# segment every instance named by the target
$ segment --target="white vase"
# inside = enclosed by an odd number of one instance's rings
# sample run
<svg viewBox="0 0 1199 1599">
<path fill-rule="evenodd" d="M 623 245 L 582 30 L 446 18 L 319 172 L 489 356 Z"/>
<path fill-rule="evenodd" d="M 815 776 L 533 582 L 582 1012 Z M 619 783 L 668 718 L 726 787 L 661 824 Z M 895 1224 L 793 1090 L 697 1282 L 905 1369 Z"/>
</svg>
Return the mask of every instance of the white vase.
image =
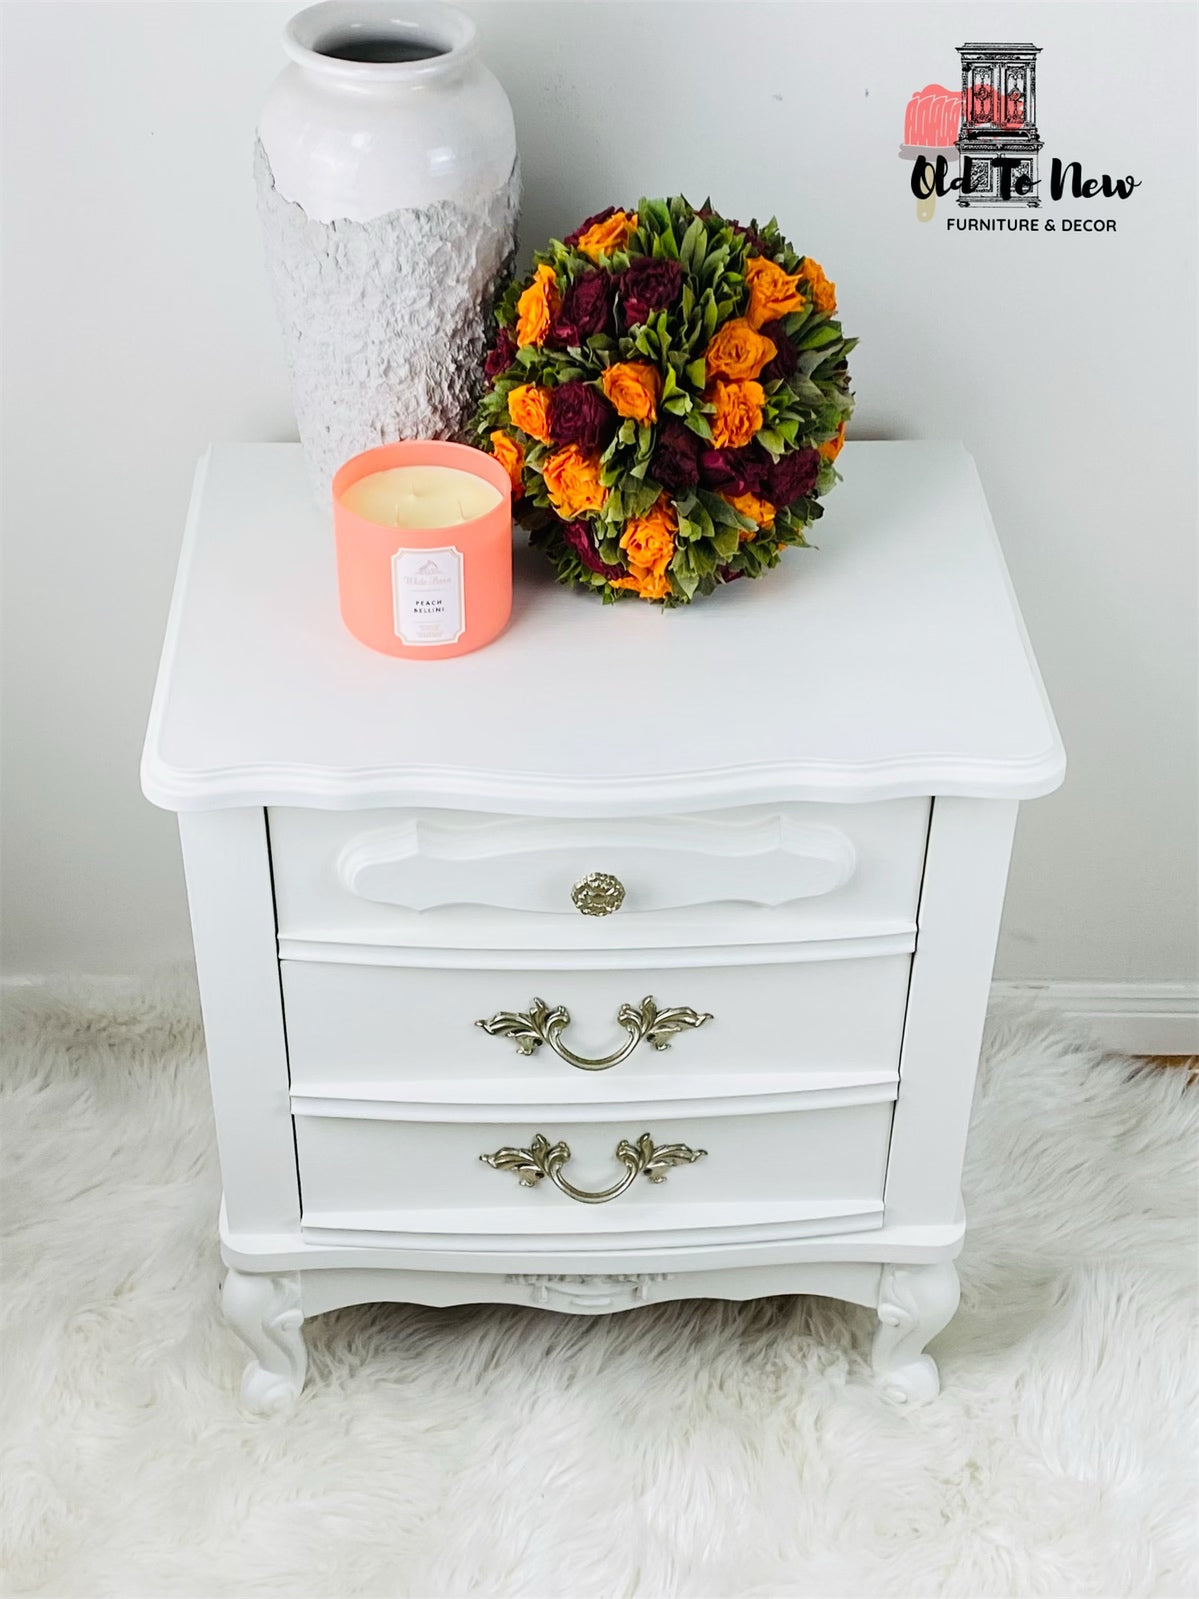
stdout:
<svg viewBox="0 0 1199 1599">
<path fill-rule="evenodd" d="M 344 461 L 365 448 L 402 439 L 459 437 L 479 394 L 492 301 L 507 279 L 514 253 L 520 186 L 512 111 L 503 90 L 479 58 L 474 22 L 447 4 L 327 0 L 294 16 L 283 35 L 290 63 L 278 77 L 260 116 L 255 172 L 269 272 L 287 350 L 298 425 L 317 495 L 327 505 L 330 477 Z"/>
</svg>

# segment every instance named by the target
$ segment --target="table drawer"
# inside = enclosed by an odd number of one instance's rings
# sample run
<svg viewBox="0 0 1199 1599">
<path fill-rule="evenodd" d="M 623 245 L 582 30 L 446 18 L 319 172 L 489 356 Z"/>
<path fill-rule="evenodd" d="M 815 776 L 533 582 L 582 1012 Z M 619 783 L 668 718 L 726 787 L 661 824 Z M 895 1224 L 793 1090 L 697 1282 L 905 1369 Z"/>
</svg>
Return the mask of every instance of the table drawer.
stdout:
<svg viewBox="0 0 1199 1599">
<path fill-rule="evenodd" d="M 929 801 L 908 799 L 870 805 L 793 804 L 670 817 L 569 821 L 421 810 L 337 812 L 271 808 L 269 821 L 279 932 L 284 939 L 446 947 L 617 948 L 862 936 L 914 928 L 928 822 Z"/>
<path fill-rule="evenodd" d="M 523 1116 L 485 1121 L 465 1110 L 462 1121 L 297 1113 L 295 1123 L 305 1230 L 381 1239 L 381 1235 L 469 1235 L 489 1238 L 590 1240 L 598 1247 L 635 1237 L 640 1246 L 661 1235 L 668 1243 L 684 1229 L 703 1233 L 708 1240 L 774 1230 L 836 1232 L 879 1226 L 893 1103 L 885 1100 L 815 1109 L 777 1108 L 765 1113 L 649 1116 L 634 1105 L 583 1113 L 576 1107 L 541 1106 Z"/>
<path fill-rule="evenodd" d="M 577 970 L 566 967 L 433 967 L 284 959 L 281 966 L 292 1090 L 311 1096 L 514 1104 L 566 1097 L 575 1102 L 772 1092 L 795 1087 L 843 1086 L 895 1079 L 906 1003 L 911 938 L 797 946 L 803 957 L 782 962 L 715 966 L 659 959 L 650 967 Z"/>
</svg>

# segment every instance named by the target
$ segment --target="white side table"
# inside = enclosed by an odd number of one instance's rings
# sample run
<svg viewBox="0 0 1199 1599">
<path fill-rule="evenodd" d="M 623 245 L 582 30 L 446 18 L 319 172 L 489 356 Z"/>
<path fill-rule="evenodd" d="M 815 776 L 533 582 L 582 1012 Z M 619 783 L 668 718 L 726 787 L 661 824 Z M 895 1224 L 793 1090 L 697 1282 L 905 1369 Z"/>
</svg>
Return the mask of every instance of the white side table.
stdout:
<svg viewBox="0 0 1199 1599">
<path fill-rule="evenodd" d="M 226 1312 L 253 1352 L 242 1392 L 262 1409 L 292 1400 L 304 1380 L 303 1318 L 366 1300 L 503 1301 L 594 1314 L 687 1295 L 830 1294 L 879 1309 L 873 1364 L 896 1399 L 929 1398 L 939 1379 L 924 1346 L 954 1314 L 963 1228 L 959 1176 L 1017 804 L 1058 786 L 1065 762 L 970 458 L 950 443 L 850 444 L 817 552 L 791 554 L 779 571 L 667 616 L 632 602 L 611 608 L 557 587 L 538 555 L 517 551 L 517 604 L 509 632 L 478 654 L 431 664 L 372 655 L 343 631 L 337 611 L 331 530 L 309 503 L 298 446 L 236 445 L 213 449 L 198 474 L 142 766 L 146 794 L 179 813 L 223 1172 Z"/>
</svg>

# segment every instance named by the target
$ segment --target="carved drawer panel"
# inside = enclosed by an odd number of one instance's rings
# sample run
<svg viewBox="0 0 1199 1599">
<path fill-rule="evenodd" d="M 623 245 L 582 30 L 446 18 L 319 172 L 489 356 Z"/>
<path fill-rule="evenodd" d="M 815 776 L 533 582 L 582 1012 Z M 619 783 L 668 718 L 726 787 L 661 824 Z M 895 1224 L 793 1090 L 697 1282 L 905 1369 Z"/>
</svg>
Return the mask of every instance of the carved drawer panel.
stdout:
<svg viewBox="0 0 1199 1599">
<path fill-rule="evenodd" d="M 362 1235 L 364 1242 L 382 1243 L 388 1235 L 469 1235 L 486 1239 L 587 1240 L 599 1248 L 620 1242 L 678 1241 L 682 1232 L 702 1233 L 710 1241 L 810 1230 L 822 1233 L 863 1230 L 881 1225 L 883 1185 L 892 1113 L 891 1097 L 882 1089 L 874 1102 L 829 1103 L 809 1110 L 796 1095 L 767 1112 L 650 1114 L 643 1106 L 613 1106 L 589 1117 L 576 1106 L 530 1106 L 522 1116 L 488 1119 L 442 1107 L 416 1120 L 411 1107 L 365 1116 L 331 1102 L 315 1114 L 298 1104 L 295 1120 L 305 1232 Z"/>
<path fill-rule="evenodd" d="M 871 805 L 783 805 L 664 817 L 571 821 L 418 810 L 337 812 L 273 808 L 268 815 L 281 939 L 447 947 L 612 948 L 852 937 L 913 928 L 930 810 L 926 799 L 906 799 Z"/>
<path fill-rule="evenodd" d="M 695 964 L 687 952 L 658 953 L 654 965 L 579 970 L 562 965 L 479 967 L 363 964 L 348 960 L 283 960 L 281 965 L 292 1089 L 310 1096 L 517 1104 L 567 1097 L 574 1102 L 759 1094 L 799 1088 L 841 1087 L 895 1080 L 908 984 L 910 936 L 854 943 L 795 945 L 804 958 L 725 965 Z"/>
</svg>

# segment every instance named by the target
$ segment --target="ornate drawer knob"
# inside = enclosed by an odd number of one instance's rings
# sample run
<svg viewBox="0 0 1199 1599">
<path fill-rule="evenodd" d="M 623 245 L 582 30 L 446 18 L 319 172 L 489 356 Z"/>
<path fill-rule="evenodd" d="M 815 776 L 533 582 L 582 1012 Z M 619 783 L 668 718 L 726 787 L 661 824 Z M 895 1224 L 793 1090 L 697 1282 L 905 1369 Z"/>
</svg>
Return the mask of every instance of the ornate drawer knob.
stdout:
<svg viewBox="0 0 1199 1599">
<path fill-rule="evenodd" d="M 625 888 L 618 878 L 611 874 L 603 872 L 593 872 L 579 880 L 571 889 L 571 900 L 582 914 L 590 916 L 607 916 L 620 909 L 625 897 Z"/>
<path fill-rule="evenodd" d="M 577 1069 L 596 1071 L 609 1069 L 626 1059 L 644 1039 L 656 1050 L 666 1049 L 676 1033 L 700 1027 L 712 1019 L 711 1013 L 700 1013 L 689 1007 L 658 1008 L 652 996 L 646 996 L 638 1007 L 626 1002 L 620 1008 L 615 1019 L 628 1035 L 625 1044 L 608 1056 L 592 1059 L 577 1055 L 560 1040 L 571 1019 L 569 1011 L 560 1005 L 551 1009 L 541 998 L 534 997 L 527 1013 L 500 1012 L 488 1019 L 478 1019 L 475 1024 L 490 1035 L 510 1037 L 521 1054 L 531 1055 L 545 1043 L 564 1061 Z"/>
<path fill-rule="evenodd" d="M 615 1157 L 625 1167 L 624 1175 L 606 1190 L 590 1191 L 577 1188 L 562 1175 L 562 1169 L 571 1158 L 571 1150 L 565 1142 L 559 1141 L 551 1145 L 545 1135 L 537 1133 L 528 1148 L 503 1147 L 491 1154 L 484 1153 L 478 1158 L 493 1169 L 512 1172 L 523 1187 L 533 1188 L 546 1176 L 565 1196 L 582 1203 L 594 1204 L 608 1202 L 626 1191 L 638 1176 L 644 1175 L 653 1183 L 662 1183 L 672 1167 L 681 1164 L 691 1164 L 706 1156 L 707 1152 L 681 1144 L 655 1145 L 650 1135 L 644 1132 L 634 1143 L 624 1138 L 617 1145 Z"/>
</svg>

